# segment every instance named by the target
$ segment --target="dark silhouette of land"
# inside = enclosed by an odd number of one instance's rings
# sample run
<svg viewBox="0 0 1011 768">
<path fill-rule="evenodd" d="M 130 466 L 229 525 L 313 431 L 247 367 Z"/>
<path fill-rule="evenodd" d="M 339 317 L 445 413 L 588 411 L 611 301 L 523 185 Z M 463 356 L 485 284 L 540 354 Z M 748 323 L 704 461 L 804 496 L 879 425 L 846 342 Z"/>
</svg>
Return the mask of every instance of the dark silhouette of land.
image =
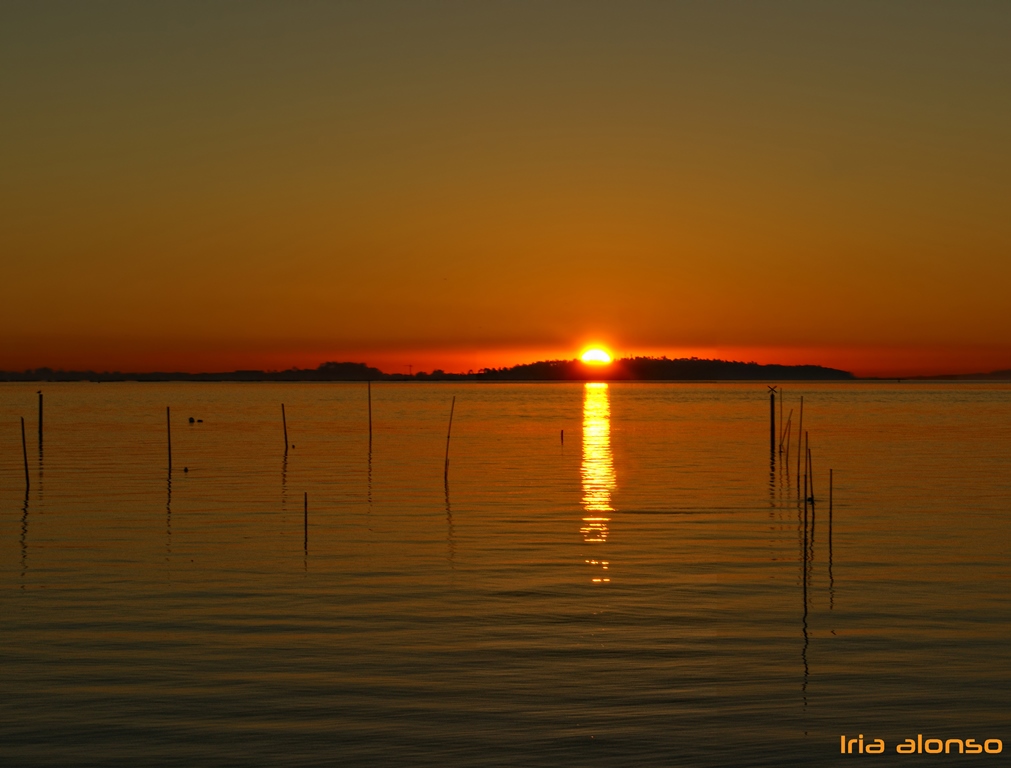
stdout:
<svg viewBox="0 0 1011 768">
<path fill-rule="evenodd" d="M 505 368 L 485 368 L 476 372 L 450 373 L 439 370 L 411 374 L 387 373 L 363 363 L 345 362 L 327 362 L 314 369 L 290 369 L 282 371 L 245 370 L 211 373 L 158 372 L 138 373 L 53 370 L 45 368 L 22 372 L 0 372 L 0 381 L 82 381 L 105 382 L 129 381 L 146 382 L 193 381 L 212 382 L 362 381 L 663 381 L 762 380 L 852 380 L 856 378 L 851 372 L 814 365 L 761 365 L 757 363 L 693 358 L 637 357 L 616 360 L 609 365 L 589 365 L 577 360 L 558 360 L 542 361 Z"/>
<path fill-rule="evenodd" d="M 788 366 L 784 365 L 761 365 L 757 363 L 691 358 L 670 359 L 666 358 L 637 357 L 616 360 L 608 365 L 589 365 L 577 360 L 565 360 L 545 361 L 498 369 L 486 369 L 475 375 L 485 380 L 498 381 L 578 381 L 593 380 L 616 381 L 688 381 L 711 380 L 846 380 L 856 378 L 850 372 L 813 365 Z"/>
<path fill-rule="evenodd" d="M 847 371 L 815 365 L 784 365 L 694 358 L 637 357 L 616 360 L 609 365 L 589 365 L 577 360 L 548 360 L 502 368 L 485 368 L 476 372 L 452 373 L 439 370 L 409 374 L 391 373 L 358 362 L 326 362 L 314 369 L 293 368 L 281 371 L 246 370 L 196 373 L 176 372 L 117 372 L 69 371 L 42 368 L 20 372 L 0 372 L 0 381 L 9 382 L 29 381 L 156 382 L 188 381 L 209 382 L 415 381 L 500 381 L 504 382 L 571 381 L 747 381 L 752 380 L 785 381 L 791 380 L 828 381 L 859 380 L 855 375 Z M 902 377 L 903 381 L 951 380 L 962 381 L 1011 380 L 1011 369 L 984 373 Z M 873 381 L 882 377 L 866 377 Z"/>
</svg>

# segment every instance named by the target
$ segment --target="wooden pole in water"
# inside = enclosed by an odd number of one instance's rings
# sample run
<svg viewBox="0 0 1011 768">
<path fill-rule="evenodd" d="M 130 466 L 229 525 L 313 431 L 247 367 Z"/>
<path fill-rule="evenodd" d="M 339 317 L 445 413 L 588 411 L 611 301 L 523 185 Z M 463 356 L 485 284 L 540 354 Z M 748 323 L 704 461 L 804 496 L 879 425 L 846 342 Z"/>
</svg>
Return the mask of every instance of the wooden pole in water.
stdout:
<svg viewBox="0 0 1011 768">
<path fill-rule="evenodd" d="M 798 433 L 797 469 L 797 481 L 798 495 L 800 492 L 800 468 L 801 454 L 800 443 L 803 432 L 803 409 L 804 399 L 801 395 L 800 402 L 799 424 Z"/>
<path fill-rule="evenodd" d="M 785 423 L 783 419 L 783 411 L 784 407 L 783 398 L 783 391 L 780 387 L 780 393 L 779 402 L 780 406 L 779 419 L 780 434 L 779 447 L 779 452 L 781 455 L 783 451 L 782 442 L 782 438 L 785 431 Z"/>
<path fill-rule="evenodd" d="M 38 393 L 38 436 L 39 446 L 42 447 L 43 437 L 43 394 L 40 390 Z"/>
<path fill-rule="evenodd" d="M 564 429 L 561 429 L 560 434 L 560 440 L 561 444 L 564 444 Z"/>
<path fill-rule="evenodd" d="M 27 494 L 30 489 L 30 483 L 27 453 L 25 431 L 24 417 L 21 417 L 21 431 L 23 451 L 24 467 L 26 486 L 26 497 L 27 499 Z"/>
<path fill-rule="evenodd" d="M 368 403 L 368 415 L 369 437 L 370 446 L 371 445 L 373 432 L 372 425 L 372 413 L 371 390 L 371 380 L 367 381 Z"/>
<path fill-rule="evenodd" d="M 832 537 L 832 526 L 833 504 L 833 471 L 830 467 L 829 490 L 829 530 L 828 534 L 829 550 L 831 555 Z"/>
<path fill-rule="evenodd" d="M 813 463 L 810 450 L 808 450 L 808 456 L 807 460 L 808 466 L 808 471 L 810 479 L 810 497 L 812 501 L 812 504 L 814 504 L 815 494 L 813 478 L 814 477 L 813 468 Z"/>
<path fill-rule="evenodd" d="M 775 453 L 776 447 L 776 387 L 770 387 L 770 453 Z"/>
<path fill-rule="evenodd" d="M 833 563 L 832 536 L 833 514 L 833 471 L 830 467 L 829 486 L 829 506 L 828 529 L 828 568 L 829 582 L 830 610 L 834 609 L 834 581 L 832 569 Z"/>
<path fill-rule="evenodd" d="M 172 467 L 171 431 L 170 414 L 170 407 L 167 405 L 166 410 L 167 438 L 168 460 L 168 471 L 171 475 Z"/>
<path fill-rule="evenodd" d="M 304 548 L 307 552 L 307 490 L 304 494 Z"/>
<path fill-rule="evenodd" d="M 808 458 L 810 453 L 808 447 L 809 443 L 808 434 L 805 430 L 804 435 L 804 492 L 805 504 L 808 497 Z"/>
<path fill-rule="evenodd" d="M 284 441 L 285 453 L 287 453 L 289 444 L 286 426 L 286 421 L 285 406 L 281 402 L 282 420 Z"/>
<path fill-rule="evenodd" d="M 808 464 L 810 472 L 809 496 L 811 507 L 811 544 L 812 548 L 811 555 L 811 559 L 813 560 L 814 551 L 813 553 L 815 530 L 816 512 L 816 505 L 813 478 L 813 463 L 811 454 L 809 450 L 808 455 Z"/>
<path fill-rule="evenodd" d="M 784 446 L 784 441 L 788 440 L 790 423 L 791 423 L 793 410 L 791 409 L 786 421 L 784 423 L 781 417 L 781 434 L 779 446 L 779 452 L 783 454 Z M 781 392 L 780 403 L 782 409 L 782 394 Z M 787 444 L 787 454 L 789 449 Z"/>
<path fill-rule="evenodd" d="M 444 478 L 448 483 L 449 449 L 452 423 L 455 406 L 455 396 L 454 394 L 451 405 L 451 410 L 447 435 L 444 470 Z"/>
<path fill-rule="evenodd" d="M 805 474 L 804 479 L 803 503 L 803 507 L 806 521 L 807 510 L 808 508 L 807 483 L 807 478 Z"/>
<path fill-rule="evenodd" d="M 784 436 L 785 450 L 785 457 L 783 466 L 786 468 L 787 474 L 787 482 L 789 483 L 788 471 L 790 452 L 790 442 L 792 438 L 792 409 L 791 411 L 787 423 Z"/>
</svg>

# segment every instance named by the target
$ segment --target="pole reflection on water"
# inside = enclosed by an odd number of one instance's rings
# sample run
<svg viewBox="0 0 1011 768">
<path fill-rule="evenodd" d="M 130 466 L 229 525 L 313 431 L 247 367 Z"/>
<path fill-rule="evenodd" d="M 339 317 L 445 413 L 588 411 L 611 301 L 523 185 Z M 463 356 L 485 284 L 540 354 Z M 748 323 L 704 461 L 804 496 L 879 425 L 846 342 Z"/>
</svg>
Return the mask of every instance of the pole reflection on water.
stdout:
<svg viewBox="0 0 1011 768">
<path fill-rule="evenodd" d="M 171 496 L 172 492 L 171 481 L 171 473 L 167 478 L 166 514 L 166 561 L 169 561 L 171 554 Z"/>
<path fill-rule="evenodd" d="M 447 558 L 449 562 L 451 570 L 455 570 L 455 551 L 454 528 L 450 500 L 448 481 L 448 476 L 444 478 L 445 498 L 445 503 L 447 527 Z"/>
<path fill-rule="evenodd" d="M 20 589 L 25 590 L 25 579 L 27 572 L 27 551 L 29 495 L 26 489 L 22 510 L 20 542 L 21 560 L 21 580 Z"/>
<path fill-rule="evenodd" d="M 610 414 L 608 385 L 604 383 L 586 383 L 584 389 L 583 426 L 583 453 L 581 471 L 583 497 L 582 502 L 586 514 L 582 519 L 583 525 L 580 529 L 586 543 L 598 545 L 606 543 L 609 533 L 610 514 L 613 510 L 610 497 L 616 486 L 616 479 L 610 441 Z M 609 571 L 609 561 L 598 558 L 586 559 L 588 564 L 604 571 Z M 591 579 L 595 583 L 610 583 L 609 576 L 601 575 Z"/>
</svg>

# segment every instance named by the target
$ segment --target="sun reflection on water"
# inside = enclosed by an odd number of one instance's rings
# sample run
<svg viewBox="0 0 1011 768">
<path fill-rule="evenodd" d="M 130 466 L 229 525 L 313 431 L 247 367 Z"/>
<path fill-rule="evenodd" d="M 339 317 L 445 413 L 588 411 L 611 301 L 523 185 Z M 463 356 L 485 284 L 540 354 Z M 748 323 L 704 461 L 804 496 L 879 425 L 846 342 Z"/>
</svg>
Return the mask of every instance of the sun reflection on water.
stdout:
<svg viewBox="0 0 1011 768">
<path fill-rule="evenodd" d="M 611 502 L 611 495 L 617 485 L 610 442 L 610 414 L 608 385 L 604 383 L 586 383 L 584 390 L 582 460 L 581 471 L 583 496 L 582 501 L 586 515 L 582 519 L 583 525 L 580 529 L 586 543 L 595 544 L 606 543 L 609 533 L 610 513 L 614 511 Z M 609 568 L 609 562 L 596 558 L 586 560 L 587 564 L 606 572 Z M 591 579 L 595 583 L 611 582 L 608 574 Z"/>
</svg>

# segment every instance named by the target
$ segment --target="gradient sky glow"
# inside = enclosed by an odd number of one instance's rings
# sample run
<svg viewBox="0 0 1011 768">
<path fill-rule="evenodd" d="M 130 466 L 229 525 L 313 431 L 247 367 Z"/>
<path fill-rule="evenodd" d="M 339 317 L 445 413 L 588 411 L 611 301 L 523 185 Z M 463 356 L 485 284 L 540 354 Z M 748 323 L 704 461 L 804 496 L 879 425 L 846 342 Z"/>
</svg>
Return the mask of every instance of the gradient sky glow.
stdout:
<svg viewBox="0 0 1011 768">
<path fill-rule="evenodd" d="M 764 362 L 818 362 L 872 375 L 1011 369 L 1011 4 L 1004 2 L 454 2 L 249 2 L 7 2 L 0 11 L 0 236 L 5 294 L 0 307 L 0 370 L 49 367 L 137 370 L 313 367 L 325 360 L 361 360 L 391 371 L 460 370 L 575 355 L 595 341 L 617 353 L 716 356 Z"/>
</svg>

